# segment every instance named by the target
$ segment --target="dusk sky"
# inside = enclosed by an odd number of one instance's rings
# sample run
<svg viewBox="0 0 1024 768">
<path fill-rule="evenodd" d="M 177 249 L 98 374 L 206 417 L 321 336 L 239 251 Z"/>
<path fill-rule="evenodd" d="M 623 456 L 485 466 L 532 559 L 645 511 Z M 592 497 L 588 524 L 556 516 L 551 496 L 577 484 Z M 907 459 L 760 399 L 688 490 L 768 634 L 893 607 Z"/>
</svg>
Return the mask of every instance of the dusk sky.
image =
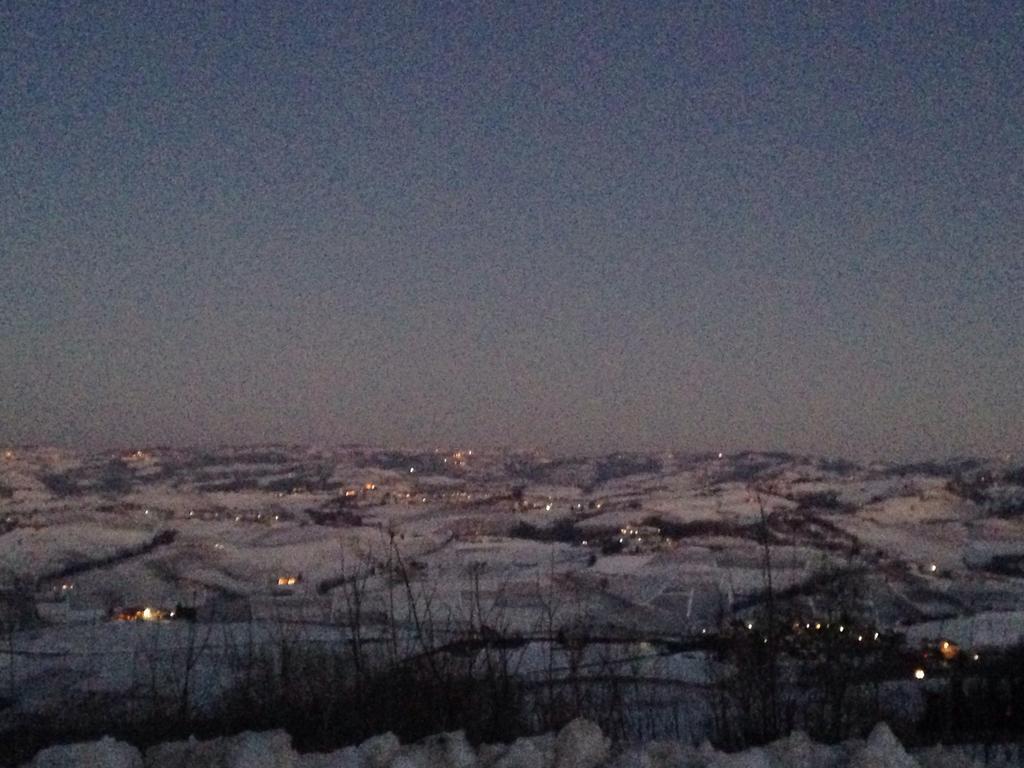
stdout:
<svg viewBox="0 0 1024 768">
<path fill-rule="evenodd" d="M 1021 454 L 1024 431 L 1024 3 L 1001 3 L 262 3 L 4 3 L 0 9 L 0 443 L 49 443 L 85 447 L 270 441 L 536 447 L 557 450 L 770 448 L 868 458 Z"/>
</svg>

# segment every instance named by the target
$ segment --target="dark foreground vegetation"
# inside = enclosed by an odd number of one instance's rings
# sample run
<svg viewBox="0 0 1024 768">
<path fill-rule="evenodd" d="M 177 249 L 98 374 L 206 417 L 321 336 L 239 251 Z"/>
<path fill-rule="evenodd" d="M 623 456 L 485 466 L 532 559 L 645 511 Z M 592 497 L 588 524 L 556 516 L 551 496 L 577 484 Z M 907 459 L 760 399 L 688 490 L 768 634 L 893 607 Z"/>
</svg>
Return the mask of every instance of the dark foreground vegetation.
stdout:
<svg viewBox="0 0 1024 768">
<path fill-rule="evenodd" d="M 464 730 L 472 743 L 495 743 L 559 728 L 577 716 L 587 717 L 616 739 L 674 738 L 698 742 L 701 733 L 719 747 L 730 749 L 765 743 L 798 727 L 825 743 L 865 734 L 875 722 L 885 719 L 908 745 L 967 743 L 997 744 L 1019 741 L 1024 733 L 1024 646 L 979 662 L 960 652 L 946 659 L 939 650 L 909 651 L 897 635 L 882 635 L 872 642 L 855 640 L 870 628 L 834 623 L 820 629 L 777 625 L 773 631 L 737 623 L 718 635 L 695 638 L 591 638 L 559 632 L 549 638 L 507 636 L 481 626 L 460 635 L 425 640 L 422 651 L 399 659 L 389 638 L 359 639 L 332 648 L 306 642 L 299 633 L 281 634 L 270 648 L 243 644 L 231 650 L 236 683 L 215 702 L 200 706 L 194 701 L 189 674 L 168 680 L 159 664 L 141 675 L 152 679 L 125 702 L 102 697 L 80 699 L 46 717 L 25 719 L 4 737 L 3 765 L 18 765 L 44 746 L 111 735 L 142 747 L 162 741 L 282 728 L 288 731 L 299 750 L 328 751 L 389 730 L 408 742 L 442 731 Z M 715 671 L 704 685 L 648 676 L 636 670 L 643 657 L 700 652 Z M 915 668 L 926 669 L 928 683 L 922 706 L 905 710 L 889 701 L 897 687 L 908 685 Z M 552 664 L 539 677 L 519 674 L 523 648 L 532 644 L 549 648 Z M 204 628 L 197 626 L 190 649 L 193 671 L 202 651 Z"/>
<path fill-rule="evenodd" d="M 111 735 L 141 747 L 194 735 L 205 738 L 249 730 L 286 729 L 299 750 L 328 751 L 389 730 L 408 742 L 442 731 L 464 730 L 473 743 L 507 742 L 520 736 L 556 730 L 580 715 L 598 723 L 606 734 L 623 741 L 665 738 L 696 742 L 708 738 L 719 748 L 734 749 L 765 743 L 798 728 L 820 741 L 833 742 L 864 734 L 884 719 L 907 745 L 1017 742 L 1024 734 L 1024 646 L 980 658 L 949 643 L 910 649 L 903 638 L 857 619 L 856 578 L 822 580 L 833 613 L 810 620 L 794 613 L 795 605 L 770 589 L 770 562 L 766 562 L 767 598 L 741 618 L 725 619 L 719 628 L 691 635 L 594 634 L 585 622 L 564 621 L 548 610 L 531 635 L 511 633 L 496 610 L 483 608 L 478 593 L 457 623 L 441 615 L 395 549 L 390 562 L 394 595 L 412 607 L 399 621 L 396 613 L 370 620 L 366 608 L 367 567 L 353 567 L 339 584 L 347 610 L 330 642 L 311 636 L 308 626 L 281 621 L 259 636 L 255 626 L 220 636 L 217 664 L 229 670 L 231 682 L 212 700 L 198 694 L 220 623 L 183 622 L 175 647 L 136 647 L 134 684 L 130 696 L 78 696 L 43 716 L 17 718 L 3 736 L 0 764 L 18 765 L 44 746 Z M 705 673 L 695 677 L 652 671 L 651 659 L 685 660 Z"/>
</svg>

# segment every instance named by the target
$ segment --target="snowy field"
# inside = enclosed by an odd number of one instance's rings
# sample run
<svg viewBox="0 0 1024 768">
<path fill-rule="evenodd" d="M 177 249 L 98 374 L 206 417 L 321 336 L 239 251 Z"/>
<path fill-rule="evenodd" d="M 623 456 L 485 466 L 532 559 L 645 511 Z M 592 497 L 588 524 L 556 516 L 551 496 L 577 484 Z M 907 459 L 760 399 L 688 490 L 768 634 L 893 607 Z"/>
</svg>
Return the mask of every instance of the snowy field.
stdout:
<svg viewBox="0 0 1024 768">
<path fill-rule="evenodd" d="M 778 454 L 705 455 L 665 454 L 554 458 L 494 451 L 397 451 L 260 446 L 209 450 L 143 449 L 107 454 L 81 454 L 53 449 L 13 448 L 0 452 L 0 730 L 10 731 L 34 716 L 50 716 L 81 696 L 129 702 L 153 686 L 154 666 L 187 663 L 190 703 L 200 708 L 233 684 L 230 660 L 240 647 L 280 647 L 284 637 L 325 648 L 351 643 L 355 632 L 375 643 L 399 632 L 405 653 L 416 653 L 427 621 L 434 636 L 518 638 L 521 674 L 542 671 L 554 655 L 543 650 L 572 636 L 655 644 L 657 651 L 636 663 L 647 677 L 673 675 L 691 686 L 706 682 L 682 650 L 664 651 L 661 641 L 699 639 L 749 624 L 765 608 L 769 575 L 778 611 L 797 628 L 849 623 L 848 637 L 899 634 L 912 649 L 949 641 L 971 658 L 986 658 L 1024 640 L 1024 471 L 1010 461 L 967 461 L 911 466 L 850 463 Z M 353 628 L 353 599 L 359 600 L 358 628 Z"/>
</svg>

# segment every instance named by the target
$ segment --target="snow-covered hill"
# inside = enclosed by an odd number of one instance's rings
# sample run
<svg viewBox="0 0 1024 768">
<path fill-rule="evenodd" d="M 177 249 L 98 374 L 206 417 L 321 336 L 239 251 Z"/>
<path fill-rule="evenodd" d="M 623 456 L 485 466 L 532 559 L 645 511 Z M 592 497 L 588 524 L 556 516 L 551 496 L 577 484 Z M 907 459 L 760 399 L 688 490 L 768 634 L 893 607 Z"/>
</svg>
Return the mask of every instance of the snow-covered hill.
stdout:
<svg viewBox="0 0 1024 768">
<path fill-rule="evenodd" d="M 415 648 L 425 607 L 451 637 L 497 633 L 518 643 L 522 674 L 538 673 L 568 636 L 657 644 L 630 664 L 637 675 L 701 686 L 707 673 L 695 644 L 667 645 L 752 626 L 767 605 L 766 565 L 771 571 L 773 609 L 799 633 L 838 627 L 866 646 L 888 636 L 905 637 L 941 675 L 945 661 L 932 652 L 939 641 L 953 642 L 970 664 L 986 659 L 1024 638 L 1024 471 L 1007 461 L 968 460 L 912 465 L 860 464 L 777 453 L 701 454 L 672 453 L 550 457 L 520 452 L 459 449 L 421 452 L 354 447 L 331 449 L 278 445 L 196 450 L 149 448 L 100 455 L 31 447 L 0 451 L 0 626 L 6 628 L 0 658 L 0 734 L 29 719 L 50 716 L 86 695 L 113 711 L 145 696 L 157 647 L 170 680 L 181 679 L 180 663 L 200 636 L 202 652 L 189 669 L 190 705 L 201 710 L 234 684 L 238 644 L 272 646 L 290 634 L 324 648 L 349 643 L 353 632 L 352 585 L 359 584 L 359 631 L 372 639 L 397 632 Z M 893 670 L 902 695 L 921 704 L 923 684 L 898 665 Z M 160 619 L 124 623 L 118 617 Z"/>
</svg>

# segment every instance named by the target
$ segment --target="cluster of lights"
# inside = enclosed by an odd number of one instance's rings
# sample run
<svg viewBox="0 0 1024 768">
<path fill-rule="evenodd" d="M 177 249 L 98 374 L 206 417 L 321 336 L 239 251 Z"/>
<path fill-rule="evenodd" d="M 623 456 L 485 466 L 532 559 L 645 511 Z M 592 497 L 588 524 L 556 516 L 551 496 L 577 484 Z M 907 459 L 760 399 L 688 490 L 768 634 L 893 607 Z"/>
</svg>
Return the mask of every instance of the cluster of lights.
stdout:
<svg viewBox="0 0 1024 768">
<path fill-rule="evenodd" d="M 823 629 L 831 629 L 832 625 L 818 622 L 811 623 L 807 621 L 804 625 L 804 629 L 809 630 L 820 631 Z M 845 633 L 847 628 L 844 624 L 839 624 L 837 627 L 839 633 Z M 880 636 L 880 632 L 874 631 L 872 640 L 878 640 Z M 864 634 L 857 634 L 856 638 L 858 642 L 863 642 L 864 638 Z M 793 625 L 794 631 L 799 630 L 800 626 L 799 621 Z"/>
<path fill-rule="evenodd" d="M 938 645 L 939 653 L 945 661 L 950 661 L 956 658 L 961 652 L 961 648 L 949 640 L 942 640 Z M 832 625 L 819 622 L 803 622 L 802 629 L 818 631 L 831 629 Z M 913 671 L 913 677 L 917 680 L 924 680 L 927 675 L 926 668 L 917 666 Z M 746 630 L 752 632 L 755 628 L 754 621 L 747 621 L 743 624 Z M 847 627 L 839 623 L 836 627 L 839 633 L 846 634 Z M 856 634 L 856 642 L 863 643 L 867 637 L 863 634 Z M 881 633 L 875 630 L 871 636 L 871 640 L 878 641 Z M 971 656 L 972 661 L 976 662 L 980 661 L 980 653 L 974 652 Z M 801 623 L 796 621 L 791 628 L 795 631 L 800 631 Z M 701 628 L 701 635 L 707 634 L 707 628 Z M 768 643 L 768 638 L 764 637 L 763 642 Z M 850 636 L 854 636 L 851 631 Z"/>
<path fill-rule="evenodd" d="M 473 454 L 473 450 L 456 450 L 449 457 L 445 457 L 442 461 L 446 464 L 450 463 L 460 467 L 465 465 L 467 458 Z"/>
<path fill-rule="evenodd" d="M 961 652 L 961 648 L 954 643 L 948 640 L 942 640 L 938 646 L 939 653 L 946 662 L 953 661 Z M 913 676 L 916 680 L 923 680 L 926 676 L 926 672 L 923 667 L 919 667 L 914 670 Z M 980 661 L 980 655 L 977 651 L 971 654 L 971 659 L 974 663 Z M 925 659 L 929 655 L 925 652 Z"/>
<path fill-rule="evenodd" d="M 163 621 L 169 618 L 174 618 L 176 612 L 172 611 L 168 612 L 160 609 L 147 606 L 138 610 L 122 612 L 117 618 L 122 621 L 132 621 L 155 622 Z"/>
</svg>

